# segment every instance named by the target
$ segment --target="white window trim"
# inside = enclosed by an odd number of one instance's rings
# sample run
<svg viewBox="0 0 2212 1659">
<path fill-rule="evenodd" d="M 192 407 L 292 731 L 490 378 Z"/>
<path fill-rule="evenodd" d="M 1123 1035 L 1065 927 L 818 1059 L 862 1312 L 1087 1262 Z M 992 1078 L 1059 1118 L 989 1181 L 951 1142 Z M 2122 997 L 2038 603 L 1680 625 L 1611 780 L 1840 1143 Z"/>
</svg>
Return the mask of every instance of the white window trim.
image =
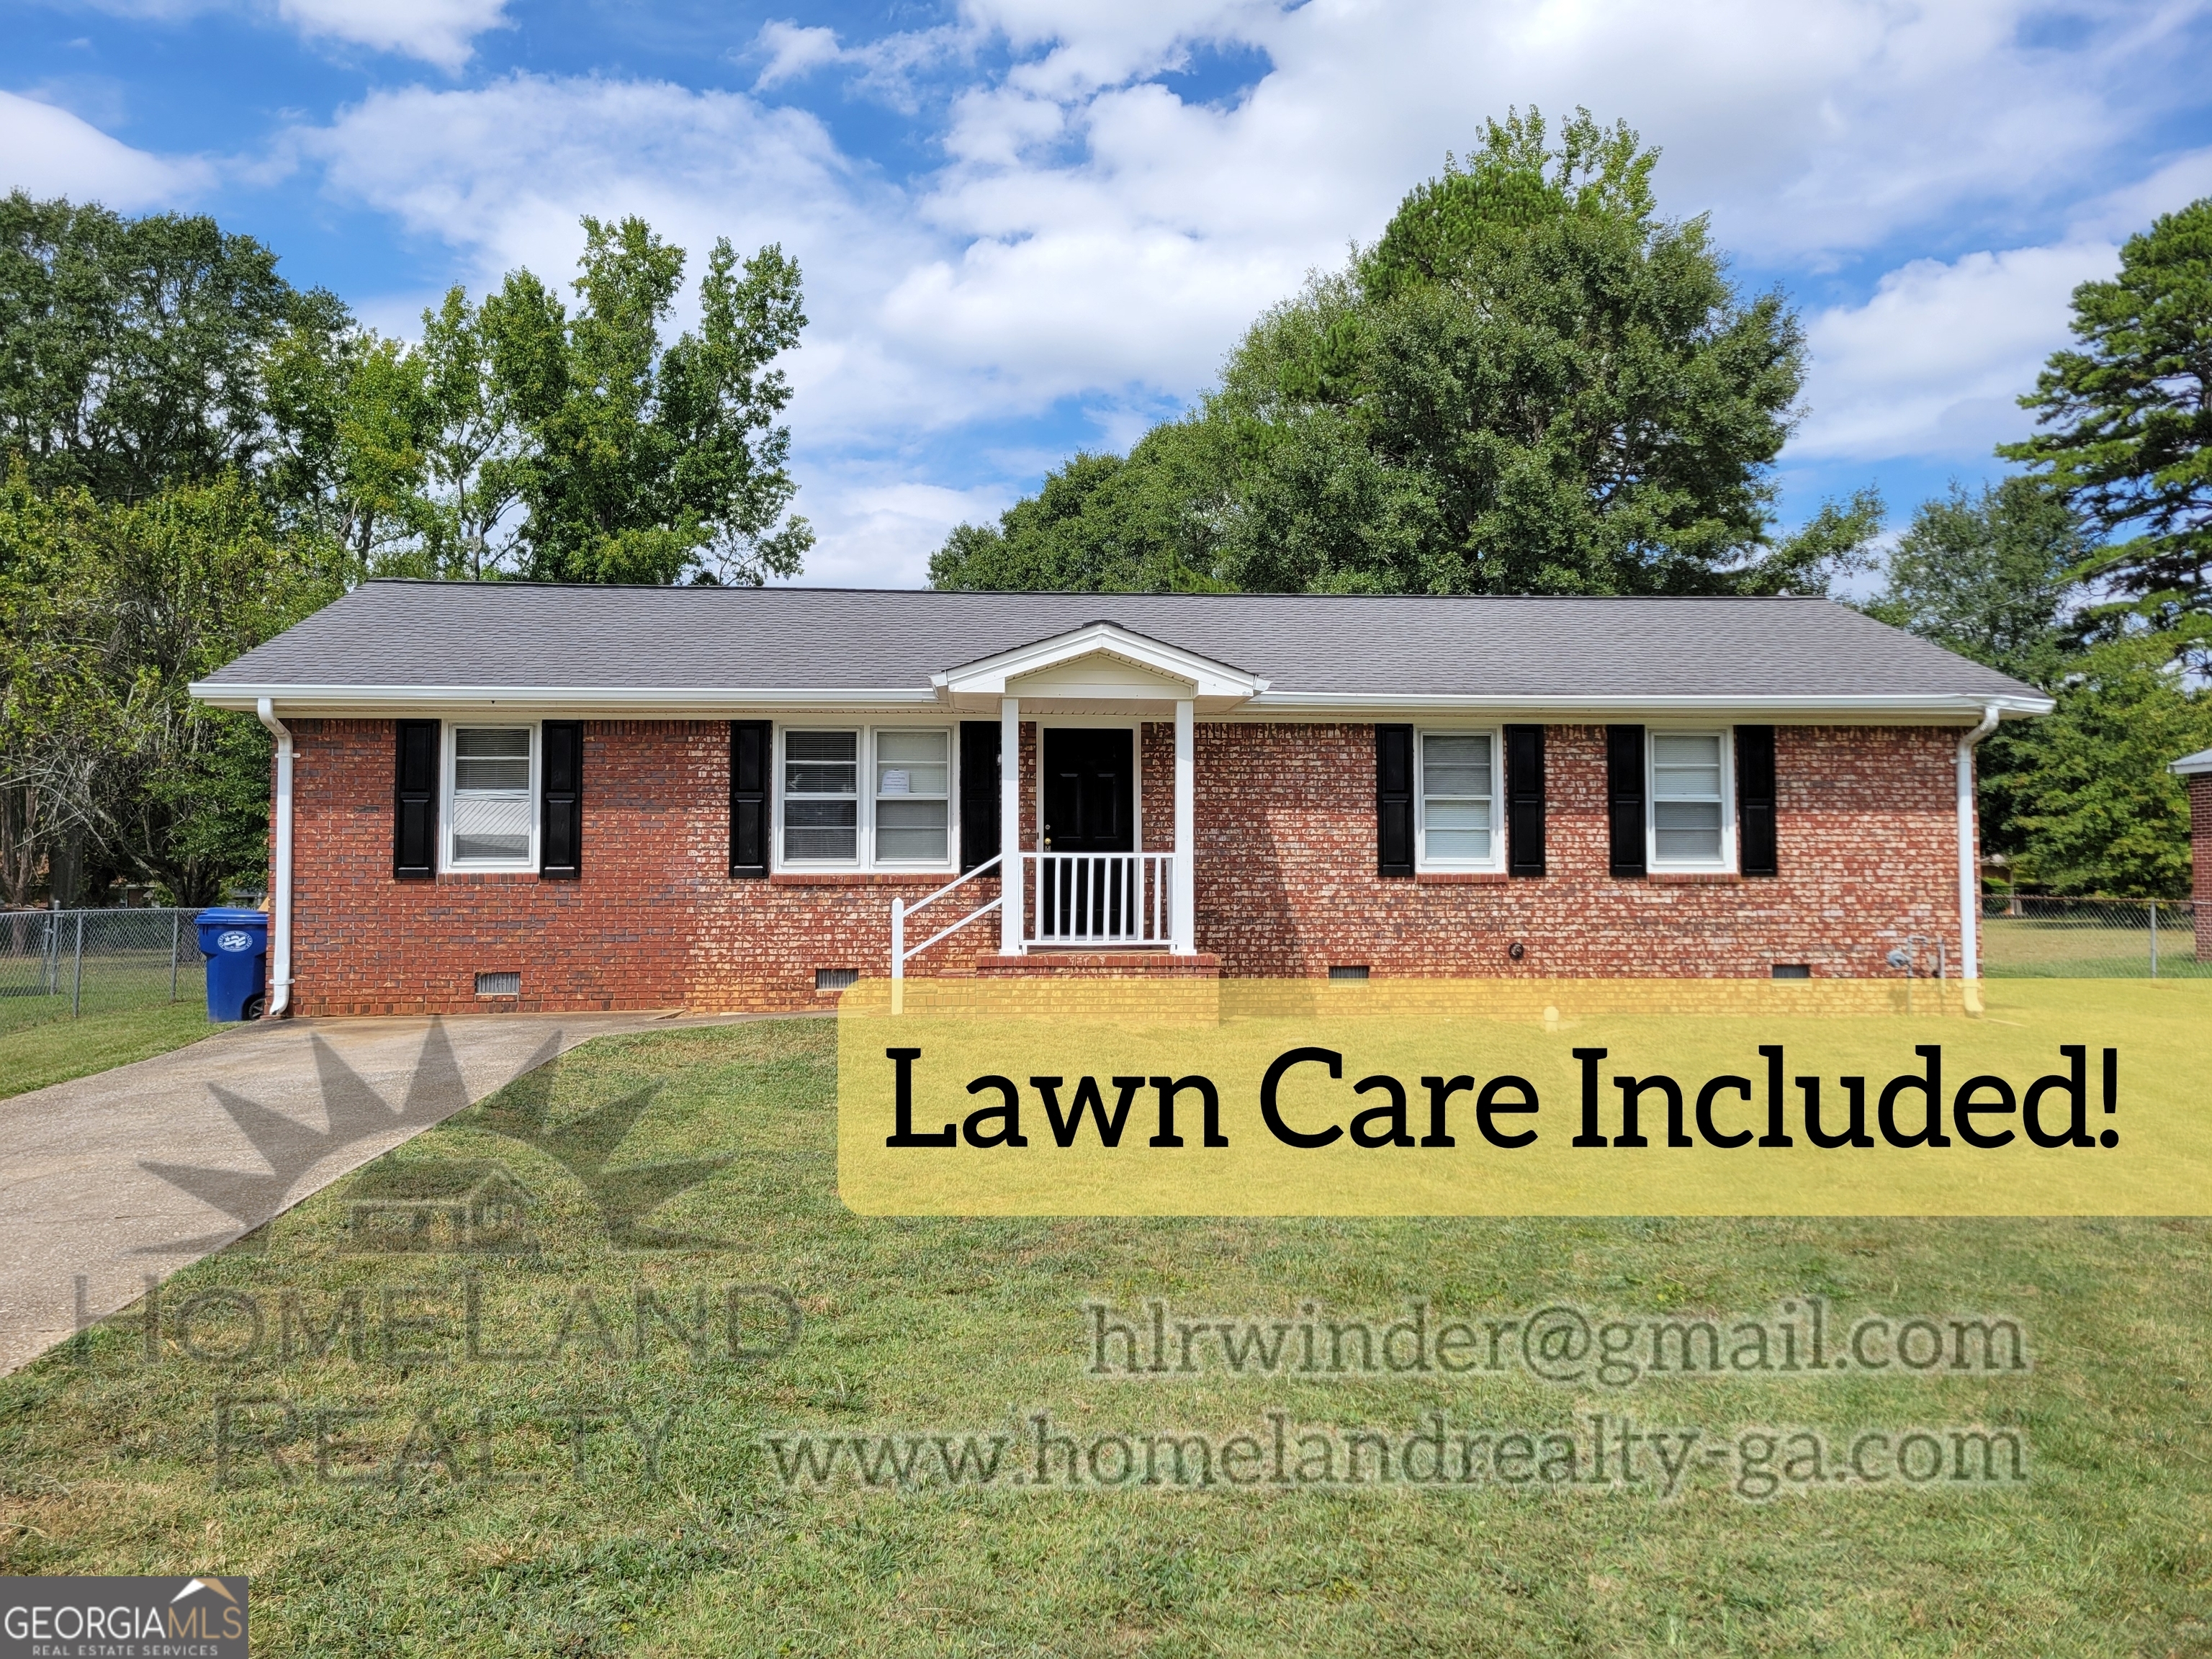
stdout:
<svg viewBox="0 0 2212 1659">
<path fill-rule="evenodd" d="M 1738 867 L 1732 727 L 1650 726 L 1646 729 L 1644 750 L 1645 769 L 1646 869 L 1653 873 L 1734 874 Z M 1656 752 L 1657 738 L 1679 736 L 1716 737 L 1719 741 L 1721 856 L 1716 860 L 1662 860 L 1658 857 L 1656 845 Z"/>
<path fill-rule="evenodd" d="M 543 810 L 541 784 L 542 731 L 538 721 L 473 720 L 442 721 L 439 846 L 440 869 L 442 873 L 536 873 L 540 867 Z M 529 784 L 529 855 L 522 860 L 457 860 L 453 854 L 454 805 L 457 767 L 457 732 L 461 728 L 526 730 L 530 735 Z"/>
<path fill-rule="evenodd" d="M 1503 729 L 1494 726 L 1417 726 L 1413 736 L 1413 801 L 1415 815 L 1415 866 L 1417 872 L 1461 873 L 1503 873 L 1506 869 L 1506 796 Z M 1426 851 L 1426 805 L 1425 738 L 1428 736 L 1487 736 L 1491 741 L 1491 854 L 1486 860 L 1431 859 Z"/>
<path fill-rule="evenodd" d="M 958 726 L 944 722 L 878 722 L 842 721 L 831 718 L 777 723 L 774 734 L 773 769 L 770 791 L 775 872 L 797 874 L 832 872 L 944 874 L 957 873 L 961 840 Z M 878 732 L 943 732 L 948 750 L 947 856 L 942 860 L 878 860 L 874 855 L 876 737 Z M 852 732 L 858 736 L 856 776 L 856 856 L 851 860 L 793 859 L 785 854 L 785 755 L 787 734 L 792 732 Z"/>
<path fill-rule="evenodd" d="M 1148 722 L 1138 717 L 1103 716 L 1098 717 L 1036 715 L 1033 777 L 1033 846 L 1028 850 L 1042 854 L 1048 850 L 1043 844 L 1045 817 L 1043 747 L 1046 730 L 1127 730 L 1131 735 L 1133 767 L 1132 787 L 1133 836 L 1133 851 L 1144 852 L 1144 775 L 1143 726 Z"/>
</svg>

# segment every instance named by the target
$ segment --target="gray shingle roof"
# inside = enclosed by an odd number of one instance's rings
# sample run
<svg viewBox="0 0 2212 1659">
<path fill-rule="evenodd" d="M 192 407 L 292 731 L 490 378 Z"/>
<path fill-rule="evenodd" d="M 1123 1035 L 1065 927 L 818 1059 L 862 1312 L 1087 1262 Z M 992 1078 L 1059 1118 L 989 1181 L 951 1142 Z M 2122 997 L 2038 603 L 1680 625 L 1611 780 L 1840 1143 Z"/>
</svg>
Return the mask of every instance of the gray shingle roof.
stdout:
<svg viewBox="0 0 2212 1659">
<path fill-rule="evenodd" d="M 983 593 L 807 588 L 673 588 L 372 581 L 213 675 L 206 689 L 307 687 L 768 690 L 928 691 L 931 675 L 1103 619 L 1272 681 L 1271 697 L 1285 693 L 1576 699 L 1826 697 L 2041 698 L 2033 689 L 1835 603 L 1802 599 L 1634 599 Z"/>
</svg>

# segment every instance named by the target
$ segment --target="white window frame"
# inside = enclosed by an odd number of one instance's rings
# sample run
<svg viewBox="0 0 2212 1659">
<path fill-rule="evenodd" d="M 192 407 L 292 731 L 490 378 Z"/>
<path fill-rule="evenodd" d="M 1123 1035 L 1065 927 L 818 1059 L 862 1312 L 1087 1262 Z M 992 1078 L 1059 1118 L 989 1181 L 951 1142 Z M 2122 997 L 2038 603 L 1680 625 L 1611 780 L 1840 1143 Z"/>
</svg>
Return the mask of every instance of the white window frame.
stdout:
<svg viewBox="0 0 2212 1659">
<path fill-rule="evenodd" d="M 536 873 L 540 867 L 542 827 L 542 730 L 538 721 L 488 719 L 442 721 L 440 817 L 440 871 L 447 873 Z M 521 860 L 459 859 L 453 854 L 454 816 L 459 730 L 523 730 L 529 733 L 529 854 Z"/>
<path fill-rule="evenodd" d="M 831 872 L 945 874 L 957 873 L 961 840 L 958 726 L 943 722 L 865 722 L 825 718 L 775 724 L 770 794 L 775 871 L 796 874 Z M 877 736 L 878 732 L 941 732 L 946 741 L 948 773 L 946 856 L 941 860 L 878 860 L 874 856 Z M 848 860 L 795 859 L 786 854 L 785 788 L 787 736 L 792 732 L 853 732 L 856 737 L 856 857 Z"/>
<path fill-rule="evenodd" d="M 1413 799 L 1415 816 L 1415 866 L 1417 872 L 1461 873 L 1503 873 L 1506 868 L 1507 814 L 1503 727 L 1492 726 L 1417 726 L 1413 736 Z M 1487 737 L 1490 740 L 1491 855 L 1481 860 L 1431 858 L 1427 852 L 1425 737 Z"/>
<path fill-rule="evenodd" d="M 1731 727 L 1646 727 L 1644 782 L 1647 871 L 1656 873 L 1733 874 L 1737 869 L 1736 809 L 1734 792 L 1735 773 Z M 1657 852 L 1656 775 L 1657 741 L 1662 737 L 1717 738 L 1720 794 L 1720 857 L 1714 860 L 1661 860 Z"/>
</svg>

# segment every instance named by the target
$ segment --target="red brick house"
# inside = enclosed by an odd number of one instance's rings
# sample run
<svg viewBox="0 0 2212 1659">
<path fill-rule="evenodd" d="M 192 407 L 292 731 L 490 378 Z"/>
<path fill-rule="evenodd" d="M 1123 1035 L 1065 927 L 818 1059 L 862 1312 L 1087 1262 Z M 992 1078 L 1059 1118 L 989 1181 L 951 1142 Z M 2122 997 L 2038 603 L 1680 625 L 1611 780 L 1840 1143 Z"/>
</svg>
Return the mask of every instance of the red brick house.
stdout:
<svg viewBox="0 0 2212 1659">
<path fill-rule="evenodd" d="M 2201 962 L 2212 961 L 2212 748 L 2187 756 L 2172 763 L 2170 770 L 2185 779 L 2191 809 L 2192 860 L 2192 895 L 2197 958 Z"/>
<path fill-rule="evenodd" d="M 372 582 L 193 688 L 210 704 L 257 711 L 279 738 L 273 1002 L 309 1013 L 678 1006 L 717 1010 L 820 1007 L 855 973 L 1027 975 L 1858 976 L 1976 968 L 1972 745 L 2003 716 L 2044 713 L 2050 702 L 2027 687 L 1826 600 L 1040 594 Z"/>
</svg>

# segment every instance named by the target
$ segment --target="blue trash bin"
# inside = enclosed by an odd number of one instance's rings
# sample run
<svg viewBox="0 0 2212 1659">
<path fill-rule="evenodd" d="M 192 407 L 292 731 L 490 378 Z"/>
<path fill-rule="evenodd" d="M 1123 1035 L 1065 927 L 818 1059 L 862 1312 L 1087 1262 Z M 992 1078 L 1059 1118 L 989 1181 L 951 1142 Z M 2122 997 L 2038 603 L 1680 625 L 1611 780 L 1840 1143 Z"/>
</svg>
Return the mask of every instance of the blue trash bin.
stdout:
<svg viewBox="0 0 2212 1659">
<path fill-rule="evenodd" d="M 258 1017 L 265 1003 L 269 916 L 258 909 L 215 908 L 201 912 L 196 919 L 199 947 L 207 958 L 206 993 L 209 1018 L 214 1022 L 234 1022 Z"/>
</svg>

